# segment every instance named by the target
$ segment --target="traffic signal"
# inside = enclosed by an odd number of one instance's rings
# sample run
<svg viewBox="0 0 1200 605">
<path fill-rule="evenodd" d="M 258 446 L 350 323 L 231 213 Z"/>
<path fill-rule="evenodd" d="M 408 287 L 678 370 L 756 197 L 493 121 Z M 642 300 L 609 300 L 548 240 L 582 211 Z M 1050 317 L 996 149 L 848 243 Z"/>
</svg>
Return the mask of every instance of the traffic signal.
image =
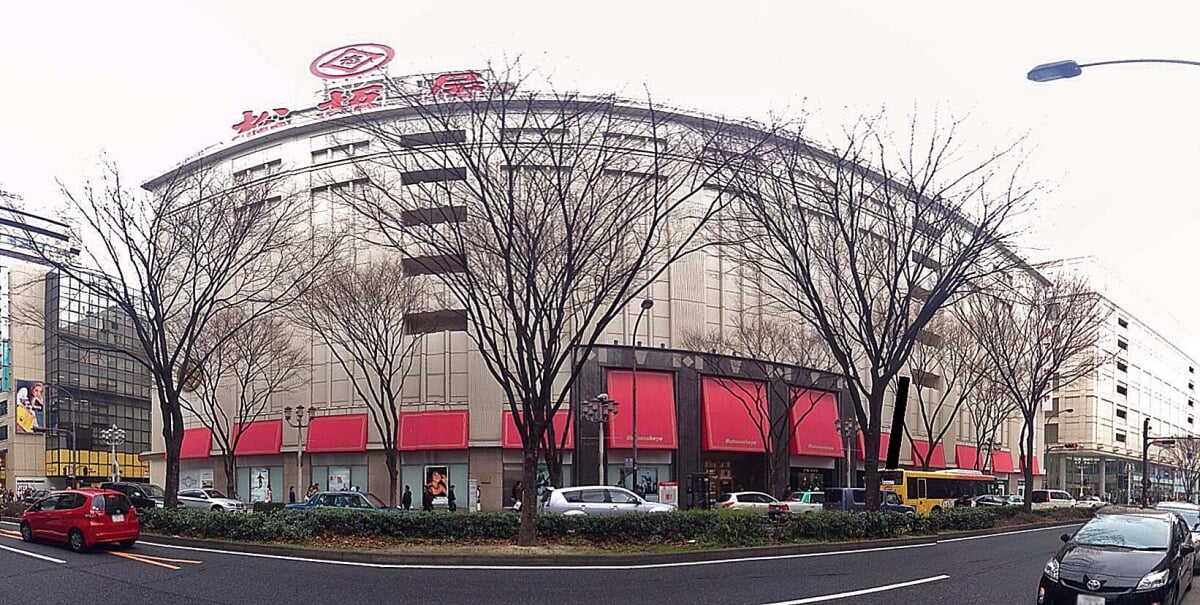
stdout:
<svg viewBox="0 0 1200 605">
<path fill-rule="evenodd" d="M 1063 449 L 1070 450 L 1077 450 L 1079 446 L 1077 442 L 1069 442 L 1071 443 L 1067 443 L 1063 444 Z"/>
</svg>

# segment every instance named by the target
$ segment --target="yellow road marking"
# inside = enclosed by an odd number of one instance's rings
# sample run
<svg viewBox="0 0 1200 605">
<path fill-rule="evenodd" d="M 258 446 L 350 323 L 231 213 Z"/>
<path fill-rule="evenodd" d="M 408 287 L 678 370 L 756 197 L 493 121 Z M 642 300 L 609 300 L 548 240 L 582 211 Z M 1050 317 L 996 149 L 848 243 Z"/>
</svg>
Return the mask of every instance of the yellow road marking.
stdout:
<svg viewBox="0 0 1200 605">
<path fill-rule="evenodd" d="M 195 564 L 201 564 L 203 561 L 196 560 L 178 559 L 154 556 L 147 555 L 139 553 L 138 554 L 126 553 L 144 559 L 148 559 L 165 562 Z"/>
<path fill-rule="evenodd" d="M 17 531 L 8 530 L 4 530 L 0 529 L 0 535 L 4 535 L 10 537 L 21 538 L 21 534 Z"/>
<path fill-rule="evenodd" d="M 179 570 L 181 567 L 160 562 L 142 558 L 136 555 L 120 552 L 108 551 L 112 555 L 152 565 L 174 570 Z"/>
</svg>

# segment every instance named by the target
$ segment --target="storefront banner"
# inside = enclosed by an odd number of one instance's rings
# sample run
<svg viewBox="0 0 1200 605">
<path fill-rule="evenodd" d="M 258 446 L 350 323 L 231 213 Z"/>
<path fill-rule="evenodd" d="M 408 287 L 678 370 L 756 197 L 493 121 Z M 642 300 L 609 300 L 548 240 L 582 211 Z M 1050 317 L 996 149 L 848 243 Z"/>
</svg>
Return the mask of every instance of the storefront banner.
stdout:
<svg viewBox="0 0 1200 605">
<path fill-rule="evenodd" d="M 46 428 L 44 409 L 44 384 L 40 382 L 17 380 L 16 400 L 17 406 L 16 417 L 17 433 L 31 433 Z"/>
<path fill-rule="evenodd" d="M 270 484 L 270 469 L 266 467 L 252 467 L 250 470 L 250 498 L 251 502 L 264 502 L 271 501 L 273 496 Z"/>
</svg>

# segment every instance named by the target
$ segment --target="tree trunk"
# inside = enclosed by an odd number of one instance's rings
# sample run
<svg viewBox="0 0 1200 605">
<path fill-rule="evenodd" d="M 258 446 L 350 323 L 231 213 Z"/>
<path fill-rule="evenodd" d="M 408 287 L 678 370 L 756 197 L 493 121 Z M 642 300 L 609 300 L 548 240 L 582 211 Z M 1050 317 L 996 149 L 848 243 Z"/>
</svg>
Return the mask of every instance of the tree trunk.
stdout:
<svg viewBox="0 0 1200 605">
<path fill-rule="evenodd" d="M 387 501 L 389 507 L 396 507 L 398 502 L 397 498 L 399 479 L 399 452 L 394 447 L 388 449 L 386 453 L 386 465 L 389 479 L 388 496 Z"/>
<path fill-rule="evenodd" d="M 237 471 L 236 457 L 230 453 L 222 456 L 226 477 L 226 493 L 233 498 L 238 498 L 237 489 L 237 484 L 236 469 Z"/>
<path fill-rule="evenodd" d="M 536 521 L 538 504 L 536 478 L 540 454 L 536 442 L 532 444 L 527 444 L 523 454 L 523 468 L 522 479 L 523 489 L 521 498 L 520 521 L 518 540 L 518 546 L 535 546 L 537 542 L 537 528 Z"/>
<path fill-rule="evenodd" d="M 163 434 L 165 442 L 165 461 L 166 469 L 164 490 L 165 492 L 164 507 L 169 510 L 175 508 L 178 502 L 178 497 L 180 466 L 180 455 L 183 438 L 183 420 L 177 396 L 174 402 L 166 401 L 160 406 L 164 414 L 164 421 Z"/>
<path fill-rule="evenodd" d="M 551 485 L 557 488 L 563 487 L 563 471 L 564 467 L 563 458 L 563 450 L 556 445 L 552 450 L 548 449 L 544 452 L 543 457 L 549 473 Z M 604 483 L 602 478 L 600 484 Z"/>
<path fill-rule="evenodd" d="M 1033 468 L 1034 432 L 1032 428 L 1034 420 L 1034 415 L 1024 415 L 1023 446 L 1023 458 L 1025 462 L 1022 471 L 1025 487 L 1024 493 L 1023 508 L 1025 512 L 1032 512 L 1033 472 Z M 1036 409 L 1036 405 L 1029 408 Z"/>
</svg>

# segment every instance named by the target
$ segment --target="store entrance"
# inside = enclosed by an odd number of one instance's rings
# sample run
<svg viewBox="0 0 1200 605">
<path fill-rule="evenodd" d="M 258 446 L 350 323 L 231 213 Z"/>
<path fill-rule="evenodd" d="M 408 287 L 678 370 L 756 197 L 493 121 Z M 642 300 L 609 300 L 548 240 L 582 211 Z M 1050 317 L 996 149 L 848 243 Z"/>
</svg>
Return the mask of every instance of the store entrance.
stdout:
<svg viewBox="0 0 1200 605">
<path fill-rule="evenodd" d="M 744 454 L 720 452 L 705 453 L 703 459 L 704 469 L 710 476 L 710 491 L 714 502 L 726 493 L 744 491 L 766 491 L 765 462 L 764 454 Z"/>
</svg>

